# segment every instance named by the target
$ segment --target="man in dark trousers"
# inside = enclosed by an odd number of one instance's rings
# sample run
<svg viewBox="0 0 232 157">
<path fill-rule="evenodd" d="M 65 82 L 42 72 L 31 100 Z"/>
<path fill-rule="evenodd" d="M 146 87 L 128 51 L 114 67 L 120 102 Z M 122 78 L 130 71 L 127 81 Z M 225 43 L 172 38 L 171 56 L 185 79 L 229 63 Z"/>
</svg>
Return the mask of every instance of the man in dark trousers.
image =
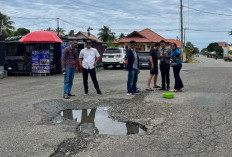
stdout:
<svg viewBox="0 0 232 157">
<path fill-rule="evenodd" d="M 159 55 L 160 61 L 160 67 L 162 82 L 162 86 L 161 90 L 165 90 L 169 91 L 170 89 L 170 61 L 171 49 L 168 47 L 166 47 L 166 42 L 163 40 L 161 40 L 160 43 Z M 166 82 L 166 86 L 165 84 Z"/>
<path fill-rule="evenodd" d="M 87 39 L 86 42 L 86 48 L 82 49 L 79 56 L 79 61 L 81 68 L 82 66 L 83 81 L 85 93 L 84 95 L 88 95 L 88 73 L 89 73 L 93 82 L 95 88 L 97 92 L 97 95 L 102 95 L 96 76 L 96 65 L 98 62 L 100 58 L 100 54 L 98 53 L 97 49 L 91 47 L 92 43 L 93 42 L 89 39 Z"/>
<path fill-rule="evenodd" d="M 135 49 L 137 45 L 135 41 L 130 41 L 130 48 L 127 50 L 125 58 L 126 68 L 128 70 L 128 74 L 127 89 L 127 95 L 130 96 L 130 95 L 134 96 L 136 94 L 140 94 L 139 90 L 138 92 L 137 89 L 137 84 L 139 69 L 139 58 Z"/>
</svg>

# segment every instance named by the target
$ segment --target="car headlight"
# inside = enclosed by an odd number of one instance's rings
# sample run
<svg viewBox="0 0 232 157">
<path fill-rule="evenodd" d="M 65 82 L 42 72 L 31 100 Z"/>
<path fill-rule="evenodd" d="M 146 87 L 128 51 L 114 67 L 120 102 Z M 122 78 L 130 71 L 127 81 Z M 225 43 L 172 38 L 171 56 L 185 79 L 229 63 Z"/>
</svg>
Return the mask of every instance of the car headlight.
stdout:
<svg viewBox="0 0 232 157">
<path fill-rule="evenodd" d="M 12 68 L 10 67 L 8 67 L 8 70 L 12 70 Z"/>
</svg>

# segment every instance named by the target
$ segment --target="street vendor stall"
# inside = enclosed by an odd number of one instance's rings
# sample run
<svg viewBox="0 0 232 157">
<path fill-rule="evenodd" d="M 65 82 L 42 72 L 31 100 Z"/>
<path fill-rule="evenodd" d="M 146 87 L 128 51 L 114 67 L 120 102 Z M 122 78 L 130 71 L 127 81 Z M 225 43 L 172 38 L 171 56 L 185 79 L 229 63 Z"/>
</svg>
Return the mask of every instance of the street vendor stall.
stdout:
<svg viewBox="0 0 232 157">
<path fill-rule="evenodd" d="M 46 75 L 51 73 L 53 71 L 60 71 L 60 51 L 61 43 L 64 43 L 63 42 L 55 33 L 47 31 L 37 31 L 28 34 L 20 39 L 19 42 L 24 43 L 22 44 L 27 45 L 26 48 L 25 52 L 23 55 L 23 61 L 25 62 L 24 67 L 29 65 L 30 73 L 31 75 L 38 74 L 42 75 L 42 74 Z"/>
</svg>

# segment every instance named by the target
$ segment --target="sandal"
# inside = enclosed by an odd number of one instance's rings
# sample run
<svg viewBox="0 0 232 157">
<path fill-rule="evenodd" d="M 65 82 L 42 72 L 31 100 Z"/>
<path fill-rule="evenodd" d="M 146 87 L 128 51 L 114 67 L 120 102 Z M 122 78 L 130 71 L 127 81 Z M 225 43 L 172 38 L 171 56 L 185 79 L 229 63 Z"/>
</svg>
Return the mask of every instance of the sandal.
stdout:
<svg viewBox="0 0 232 157">
<path fill-rule="evenodd" d="M 146 88 L 146 91 L 154 91 L 154 90 L 150 88 Z"/>
<path fill-rule="evenodd" d="M 66 95 L 65 94 L 64 99 L 69 99 L 69 97 L 70 96 Z"/>
<path fill-rule="evenodd" d="M 182 92 L 181 88 L 180 90 L 174 89 L 168 91 L 173 92 Z"/>
<path fill-rule="evenodd" d="M 76 96 L 73 94 L 69 93 L 68 96 Z"/>
</svg>

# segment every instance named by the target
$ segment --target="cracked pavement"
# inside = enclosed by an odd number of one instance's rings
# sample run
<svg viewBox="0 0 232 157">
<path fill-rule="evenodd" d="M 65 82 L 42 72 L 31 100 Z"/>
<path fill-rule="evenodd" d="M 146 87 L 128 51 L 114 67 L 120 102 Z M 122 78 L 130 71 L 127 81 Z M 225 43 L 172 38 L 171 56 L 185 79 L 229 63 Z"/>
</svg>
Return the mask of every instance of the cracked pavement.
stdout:
<svg viewBox="0 0 232 157">
<path fill-rule="evenodd" d="M 75 76 L 74 86 L 72 92 L 77 95 L 68 100 L 62 100 L 63 79 L 63 75 L 57 75 L 46 77 L 10 77 L 0 80 L 0 88 L 5 90 L 0 91 L 1 102 L 0 103 L 1 110 L 0 111 L 1 124 L 0 131 L 0 156 L 6 157 L 21 156 L 47 156 L 100 157 L 134 156 L 163 157 L 231 157 L 232 129 L 232 103 L 231 91 L 232 83 L 230 79 L 232 75 L 231 71 L 232 63 L 201 56 L 197 58 L 200 62 L 196 64 L 183 64 L 183 68 L 180 75 L 185 86 L 183 93 L 176 93 L 174 99 L 166 99 L 162 98 L 162 91 L 156 90 L 151 92 L 145 91 L 147 79 L 149 71 L 143 69 L 139 75 L 138 87 L 142 90 L 142 94 L 134 97 L 130 97 L 126 96 L 126 89 L 127 72 L 119 69 L 111 70 L 103 70 L 97 74 L 100 87 L 103 93 L 101 97 L 97 96 L 91 81 L 89 82 L 90 90 L 90 96 L 83 96 L 82 76 L 80 74 Z M 106 135 L 86 136 L 76 131 L 77 122 L 63 119 L 60 124 L 55 124 L 56 119 L 61 111 L 67 109 L 79 109 L 97 107 L 99 106 L 111 106 L 109 113 L 112 119 L 123 121 L 131 121 L 143 125 L 148 129 L 146 135 Z M 171 69 L 170 77 L 171 79 L 171 85 L 173 88 L 173 74 Z M 160 74 L 157 81 L 160 82 Z"/>
</svg>

